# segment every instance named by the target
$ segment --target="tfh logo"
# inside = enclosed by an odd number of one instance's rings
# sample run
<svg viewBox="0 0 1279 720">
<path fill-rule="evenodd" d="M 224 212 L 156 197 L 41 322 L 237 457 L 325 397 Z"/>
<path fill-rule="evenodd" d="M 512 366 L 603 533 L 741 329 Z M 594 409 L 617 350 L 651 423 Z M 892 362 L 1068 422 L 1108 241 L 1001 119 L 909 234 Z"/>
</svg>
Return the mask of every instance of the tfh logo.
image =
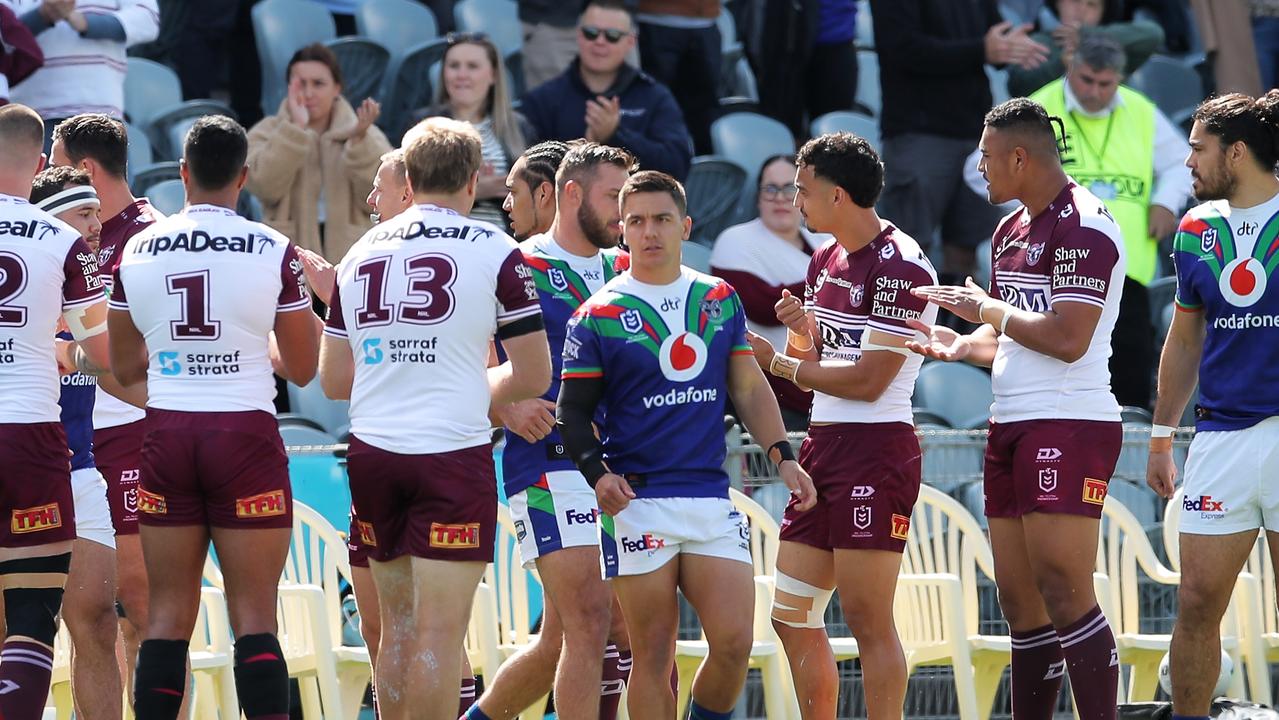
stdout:
<svg viewBox="0 0 1279 720">
<path fill-rule="evenodd" d="M 893 514 L 891 519 L 892 523 L 891 536 L 897 540 L 907 540 L 910 524 L 910 517 L 897 514 Z"/>
<path fill-rule="evenodd" d="M 1082 501 L 1088 503 L 1098 505 L 1103 505 L 1108 491 L 1108 486 L 1106 482 L 1102 480 L 1090 478 L 1085 478 L 1082 494 Z"/>
<path fill-rule="evenodd" d="M 443 524 L 432 522 L 430 530 L 430 546 L 451 549 L 471 549 L 480 547 L 480 523 L 454 524 Z"/>
<path fill-rule="evenodd" d="M 236 515 L 240 518 L 248 518 L 278 516 L 286 513 L 286 504 L 283 490 L 276 490 L 244 498 L 237 498 L 236 503 Z"/>
<path fill-rule="evenodd" d="M 11 530 L 12 534 L 22 534 L 52 529 L 61 527 L 62 521 L 58 503 L 54 502 L 46 505 L 24 509 L 16 509 L 12 511 Z"/>
</svg>

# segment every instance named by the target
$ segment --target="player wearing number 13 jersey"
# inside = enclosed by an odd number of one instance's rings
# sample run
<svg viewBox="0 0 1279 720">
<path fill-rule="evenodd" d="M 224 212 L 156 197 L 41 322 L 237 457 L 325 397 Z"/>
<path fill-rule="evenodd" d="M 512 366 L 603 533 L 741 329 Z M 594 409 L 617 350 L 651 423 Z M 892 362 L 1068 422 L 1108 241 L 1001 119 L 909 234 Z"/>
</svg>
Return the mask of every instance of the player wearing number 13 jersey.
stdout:
<svg viewBox="0 0 1279 720">
<path fill-rule="evenodd" d="M 353 246 L 338 269 L 321 351 L 321 381 L 327 396 L 351 399 L 352 436 L 348 458 L 351 493 L 381 606 L 383 627 L 376 677 L 380 713 L 387 717 L 455 719 L 461 650 L 474 589 L 493 551 L 497 509 L 496 482 L 489 432 L 488 407 L 539 396 L 550 384 L 550 359 L 533 275 L 513 240 L 491 224 L 465 217 L 474 204 L 482 156 L 480 135 L 466 123 L 433 117 L 409 130 L 404 142 L 406 172 L 416 205 L 369 231 Z M 487 370 L 489 343 L 496 332 L 512 362 Z"/>
<path fill-rule="evenodd" d="M 319 332 L 297 256 L 287 238 L 232 211 L 246 178 L 247 137 L 242 126 L 223 116 L 207 116 L 194 123 L 185 140 L 182 172 L 188 207 L 129 239 L 117 268 L 110 303 L 110 336 L 115 377 L 126 386 L 145 380 L 149 393 L 139 495 L 141 536 L 150 584 L 151 607 L 146 638 L 139 651 L 135 685 L 135 711 L 139 720 L 176 718 L 185 688 L 184 659 L 194 620 L 205 550 L 211 536 L 236 616 L 235 678 L 242 706 L 248 718 L 286 718 L 288 713 L 287 669 L 275 634 L 276 585 L 288 550 L 292 520 L 287 460 L 272 411 L 274 389 L 268 339 L 274 330 L 283 376 L 298 384 L 307 384 L 315 374 Z"/>
</svg>

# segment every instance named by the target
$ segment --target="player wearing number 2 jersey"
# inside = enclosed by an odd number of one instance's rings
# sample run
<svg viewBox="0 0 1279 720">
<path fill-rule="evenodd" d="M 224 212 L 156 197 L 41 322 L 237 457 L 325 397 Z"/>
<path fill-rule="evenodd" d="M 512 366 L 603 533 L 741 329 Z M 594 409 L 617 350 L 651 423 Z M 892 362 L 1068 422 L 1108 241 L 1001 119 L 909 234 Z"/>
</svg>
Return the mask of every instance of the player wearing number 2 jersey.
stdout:
<svg viewBox="0 0 1279 720">
<path fill-rule="evenodd" d="M 535 397 L 550 385 L 550 362 L 534 278 L 513 240 L 491 224 L 465 217 L 474 203 L 482 157 L 480 137 L 468 124 L 434 117 L 409 130 L 404 143 L 407 173 L 416 205 L 370 231 L 354 245 L 339 267 L 321 351 L 321 383 L 330 398 L 351 398 L 352 437 L 348 460 L 351 489 L 381 606 L 383 629 L 375 680 L 382 718 L 455 719 L 460 654 L 474 590 L 492 553 L 496 524 L 496 481 L 489 437 L 488 406 Z M 489 343 L 496 332 L 512 363 L 486 371 Z"/>
<path fill-rule="evenodd" d="M 139 651 L 135 684 L 135 713 L 140 720 L 176 718 L 185 688 L 184 661 L 198 606 L 202 566 L 211 537 L 228 590 L 235 644 L 235 673 L 238 694 L 246 717 L 281 720 L 289 714 L 287 669 L 275 634 L 276 588 L 290 542 L 292 500 L 285 454 L 273 414 L 274 385 L 268 351 L 269 336 L 274 330 L 283 370 L 288 380 L 303 386 L 315 375 L 318 335 L 300 263 L 288 239 L 264 226 L 239 217 L 233 209 L 246 177 L 247 138 L 242 127 L 224 116 L 207 116 L 194 123 L 185 140 L 182 172 L 188 207 L 128 240 L 116 272 L 111 300 L 110 335 L 115 376 L 124 386 L 147 380 L 147 429 L 142 450 L 141 534 L 150 585 L 151 609 L 146 636 Z"/>
<path fill-rule="evenodd" d="M 43 123 L 34 111 L 18 104 L 0 108 L 0 583 L 3 587 L 6 634 L 0 660 L 0 716 L 10 720 L 40 718 L 47 695 L 53 660 L 52 648 L 76 531 L 67 439 L 59 420 L 59 384 L 53 331 L 60 314 L 78 343 L 75 353 L 79 369 L 96 373 L 106 366 L 105 305 L 95 256 L 77 231 L 27 202 L 33 178 L 42 166 Z"/>
</svg>

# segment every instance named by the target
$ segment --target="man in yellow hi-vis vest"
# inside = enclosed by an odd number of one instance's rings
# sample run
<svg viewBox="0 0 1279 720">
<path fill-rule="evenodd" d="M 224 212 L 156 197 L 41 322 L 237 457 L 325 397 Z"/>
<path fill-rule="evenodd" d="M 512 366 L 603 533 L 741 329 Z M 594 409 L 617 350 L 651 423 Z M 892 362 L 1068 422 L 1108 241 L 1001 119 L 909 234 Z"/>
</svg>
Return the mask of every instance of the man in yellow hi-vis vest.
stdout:
<svg viewBox="0 0 1279 720">
<path fill-rule="evenodd" d="M 1125 52 L 1115 40 L 1096 32 L 1084 35 L 1067 65 L 1067 74 L 1036 91 L 1030 98 L 1043 105 L 1050 116 L 1061 118 L 1067 139 L 1062 166 L 1076 181 L 1104 201 L 1122 231 L 1128 268 L 1118 320 L 1113 333 L 1111 362 L 1112 389 L 1121 405 L 1150 408 L 1156 352 L 1147 285 L 1159 275 L 1158 242 L 1176 230 L 1179 213 L 1192 194 L 1191 175 L 1183 163 L 1190 149 L 1183 134 L 1141 93 L 1122 85 Z M 971 183 L 975 159 L 965 168 Z"/>
</svg>

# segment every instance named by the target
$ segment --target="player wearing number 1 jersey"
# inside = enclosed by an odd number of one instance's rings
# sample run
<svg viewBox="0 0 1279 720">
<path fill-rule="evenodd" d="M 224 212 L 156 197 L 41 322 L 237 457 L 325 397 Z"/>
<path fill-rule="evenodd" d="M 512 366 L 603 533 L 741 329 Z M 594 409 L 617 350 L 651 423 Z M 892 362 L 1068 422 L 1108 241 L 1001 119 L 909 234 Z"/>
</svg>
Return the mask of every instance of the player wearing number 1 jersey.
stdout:
<svg viewBox="0 0 1279 720">
<path fill-rule="evenodd" d="M 239 698 L 246 717 L 279 720 L 288 718 L 288 675 L 276 634 L 276 587 L 290 545 L 292 498 L 284 449 L 273 414 L 274 381 L 268 351 L 270 333 L 275 333 L 284 376 L 302 386 L 314 377 L 319 335 L 299 261 L 288 239 L 265 226 L 239 217 L 233 210 L 246 178 L 247 137 L 243 128 L 224 116 L 207 116 L 194 123 L 185 139 L 182 176 L 187 196 L 187 208 L 128 240 L 116 272 L 111 300 L 110 333 L 114 374 L 124 386 L 147 381 L 147 428 L 142 450 L 141 535 L 150 586 L 151 607 L 146 637 L 139 651 L 135 683 L 135 712 L 139 720 L 171 720 L 177 716 L 185 688 L 184 663 L 198 608 L 202 568 L 211 538 L 226 582 L 235 642 L 235 676 Z"/>
<path fill-rule="evenodd" d="M 339 267 L 321 351 L 321 383 L 330 398 L 351 398 L 352 441 L 347 460 L 351 489 L 381 606 L 383 627 L 376 678 L 380 715 L 388 719 L 455 719 L 460 654 L 474 589 L 492 556 L 497 514 L 496 482 L 489 433 L 488 406 L 536 397 L 550 385 L 550 361 L 536 286 L 515 242 L 491 224 L 465 217 L 474 203 L 482 157 L 479 133 L 465 123 L 434 117 L 411 129 L 404 141 L 406 169 L 416 205 L 370 231 L 354 245 Z M 490 340 L 496 332 L 512 362 L 491 370 L 486 369 Z"/>
</svg>

